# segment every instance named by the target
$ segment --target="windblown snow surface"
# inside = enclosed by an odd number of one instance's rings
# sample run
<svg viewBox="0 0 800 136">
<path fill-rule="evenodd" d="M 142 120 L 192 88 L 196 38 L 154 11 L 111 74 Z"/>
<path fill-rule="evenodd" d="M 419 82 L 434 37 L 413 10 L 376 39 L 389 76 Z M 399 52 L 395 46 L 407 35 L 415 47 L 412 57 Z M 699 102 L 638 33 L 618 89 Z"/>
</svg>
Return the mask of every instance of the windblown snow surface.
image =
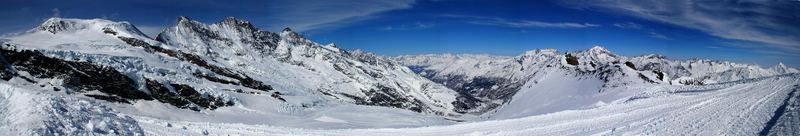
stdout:
<svg viewBox="0 0 800 136">
<path fill-rule="evenodd" d="M 657 86 L 644 88 L 641 93 L 603 105 L 579 110 L 570 110 L 541 115 L 511 119 L 476 122 L 443 126 L 434 126 L 410 128 L 352 129 L 307 129 L 260 125 L 229 124 L 225 123 L 213 124 L 196 122 L 166 121 L 144 117 L 136 117 L 146 134 L 153 135 L 215 134 L 224 135 L 382 135 L 549 135 L 591 135 L 595 134 L 608 135 L 643 134 L 670 135 L 690 134 L 705 135 L 756 135 L 760 134 L 781 135 L 797 135 L 800 96 L 799 92 L 800 75 L 795 74 L 758 79 L 747 80 L 703 86 Z"/>
<path fill-rule="evenodd" d="M 780 65 L 767 70 L 756 65 L 701 60 L 687 61 L 673 61 L 657 56 L 627 57 L 615 55 L 601 47 L 565 54 L 552 50 L 534 50 L 515 58 L 498 56 L 425 56 L 411 57 L 403 62 L 361 51 L 345 51 L 334 46 L 315 43 L 288 29 L 280 33 L 261 31 L 245 21 L 229 18 L 221 22 L 209 25 L 181 17 L 176 26 L 166 29 L 156 40 L 143 35 L 132 24 L 98 19 L 85 20 L 52 18 L 30 32 L 0 38 L 3 54 L 24 50 L 41 52 L 43 56 L 54 58 L 49 62 L 65 64 L 67 68 L 36 71 L 30 60 L 13 60 L 14 64 L 6 64 L 0 83 L 0 135 L 326 135 L 433 135 L 738 135 L 800 135 L 800 75 L 797 70 Z M 82 83 L 63 76 L 35 76 L 36 72 L 76 72 L 87 75 L 71 65 L 99 65 L 130 79 L 131 90 L 155 96 L 157 89 L 150 89 L 152 80 L 157 85 L 173 85 L 165 87 L 168 93 L 179 92 L 180 84 L 195 88 L 198 95 L 172 98 L 197 100 L 185 105 L 170 105 L 167 101 L 140 99 L 124 99 L 128 103 L 95 98 L 90 96 L 123 96 L 96 89 L 71 89 L 67 86 Z M 231 102 L 218 107 L 199 107 L 205 99 Z M 464 91 L 447 85 L 463 81 L 477 81 L 463 87 Z M 426 64 L 427 72 L 419 73 L 408 64 Z M 249 86 L 243 81 L 259 81 L 271 87 Z M 466 93 L 474 92 L 474 98 L 465 99 Z M 13 62 L 4 57 L 0 57 L 1 63 Z M 424 75 L 431 71 L 440 75 Z M 443 81 L 437 79 L 451 79 L 457 82 Z M 190 54 L 175 57 L 179 53 Z"/>
<path fill-rule="evenodd" d="M 657 86 L 642 88 L 641 92 L 632 96 L 605 104 L 578 110 L 569 110 L 540 115 L 512 119 L 496 120 L 437 126 L 401 128 L 331 129 L 314 129 L 265 125 L 250 125 L 238 123 L 220 123 L 172 121 L 142 116 L 128 116 L 111 110 L 92 100 L 76 98 L 67 98 L 39 91 L 13 87 L 7 84 L 0 84 L 0 106 L 1 131 L 11 134 L 48 134 L 48 131 L 76 134 L 170 135 L 364 135 L 588 135 L 592 134 L 613 135 L 638 134 L 674 135 L 687 134 L 710 135 L 755 135 L 759 134 L 782 135 L 798 135 L 800 96 L 799 90 L 800 74 L 787 75 L 745 80 L 702 86 Z M 346 122 L 346 120 L 323 116 L 315 119 L 336 122 Z M 351 114 L 350 117 L 357 118 L 359 114 Z"/>
<path fill-rule="evenodd" d="M 30 89 L 15 87 L 7 83 L 0 83 L 0 131 L 4 135 L 108 135 L 142 135 L 144 131 L 134 119 L 124 114 L 119 113 L 104 105 L 91 99 L 83 98 L 73 98 L 55 95 L 44 91 L 35 91 Z"/>
</svg>

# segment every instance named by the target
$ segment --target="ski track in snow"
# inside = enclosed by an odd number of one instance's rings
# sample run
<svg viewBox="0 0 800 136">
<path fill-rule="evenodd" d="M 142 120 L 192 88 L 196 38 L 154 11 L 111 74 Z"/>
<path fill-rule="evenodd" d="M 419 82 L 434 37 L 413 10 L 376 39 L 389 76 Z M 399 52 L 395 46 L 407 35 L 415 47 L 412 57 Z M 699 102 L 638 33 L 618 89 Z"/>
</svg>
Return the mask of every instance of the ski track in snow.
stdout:
<svg viewBox="0 0 800 136">
<path fill-rule="evenodd" d="M 414 128 L 347 129 L 308 129 L 258 125 L 228 124 L 217 124 L 177 121 L 166 121 L 145 117 L 136 117 L 147 135 L 198 135 L 202 134 L 219 135 L 394 135 L 400 134 L 405 135 L 588 135 L 592 134 L 609 135 L 653 134 L 662 135 L 679 135 L 686 134 L 709 135 L 757 135 L 773 116 L 773 112 L 781 106 L 793 90 L 798 89 L 797 85 L 800 81 L 797 75 L 769 78 L 744 84 L 726 85 L 711 85 L 710 91 L 695 92 L 675 91 L 647 98 L 630 101 L 621 101 L 595 108 L 583 110 L 571 110 L 535 116 L 513 119 L 466 123 L 446 126 L 434 126 Z"/>
</svg>

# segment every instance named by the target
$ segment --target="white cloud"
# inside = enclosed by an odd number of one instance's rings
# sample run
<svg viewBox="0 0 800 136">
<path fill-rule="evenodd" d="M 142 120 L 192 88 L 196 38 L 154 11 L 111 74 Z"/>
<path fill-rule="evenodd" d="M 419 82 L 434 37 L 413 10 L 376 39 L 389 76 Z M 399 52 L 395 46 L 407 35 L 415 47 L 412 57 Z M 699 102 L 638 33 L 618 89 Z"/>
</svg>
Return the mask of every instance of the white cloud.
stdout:
<svg viewBox="0 0 800 136">
<path fill-rule="evenodd" d="M 655 21 L 666 23 L 702 31 L 714 36 L 729 39 L 758 42 L 771 47 L 800 52 L 800 25 L 800 21 L 794 13 L 800 13 L 799 3 L 795 1 L 760 1 L 748 0 L 718 1 L 696 0 L 580 0 L 566 0 L 561 4 L 578 9 L 601 10 L 610 10 L 614 13 L 618 13 Z"/>
<path fill-rule="evenodd" d="M 51 10 L 52 14 L 53 12 L 52 17 L 60 17 L 61 12 L 59 8 L 54 8 L 52 9 Z"/>
<path fill-rule="evenodd" d="M 629 22 L 626 22 L 622 23 L 616 23 L 613 25 L 620 28 L 629 29 L 642 29 L 642 25 L 641 25 L 637 23 Z"/>
<path fill-rule="evenodd" d="M 386 31 L 399 30 L 417 30 L 431 28 L 437 25 L 433 23 L 428 23 L 416 22 L 412 24 L 404 24 L 393 26 L 387 26 L 380 29 Z"/>
<path fill-rule="evenodd" d="M 626 22 L 622 23 L 615 23 L 614 26 L 619 28 L 626 29 L 631 29 L 635 30 L 646 31 L 649 36 L 655 38 L 669 40 L 670 38 L 665 35 L 655 32 L 655 30 L 647 28 L 640 24 L 631 22 Z"/>
<path fill-rule="evenodd" d="M 476 16 L 456 15 L 442 15 L 442 17 L 456 18 L 463 19 L 468 23 L 480 25 L 489 25 L 509 27 L 520 28 L 579 28 L 600 27 L 596 24 L 584 23 L 562 22 L 547 22 L 531 20 L 508 20 L 503 18 L 491 17 Z"/>
<path fill-rule="evenodd" d="M 422 29 L 434 27 L 436 25 L 432 23 L 425 23 L 417 22 L 414 24 L 416 28 Z"/>
<path fill-rule="evenodd" d="M 382 29 L 383 30 L 388 31 L 395 30 L 395 28 L 391 26 L 387 26 Z"/>
<path fill-rule="evenodd" d="M 298 0 L 294 1 L 280 1 L 269 4 L 266 8 L 270 10 L 265 16 L 263 22 L 272 22 L 268 29 L 275 30 L 279 30 L 285 27 L 290 27 L 296 31 L 304 31 L 317 29 L 337 27 L 353 23 L 372 18 L 376 14 L 388 11 L 409 8 L 414 4 L 414 0 L 307 0 L 301 1 Z"/>
<path fill-rule="evenodd" d="M 656 38 L 669 40 L 670 38 L 662 34 L 654 32 L 649 32 L 648 35 L 649 33 L 650 37 Z"/>
</svg>

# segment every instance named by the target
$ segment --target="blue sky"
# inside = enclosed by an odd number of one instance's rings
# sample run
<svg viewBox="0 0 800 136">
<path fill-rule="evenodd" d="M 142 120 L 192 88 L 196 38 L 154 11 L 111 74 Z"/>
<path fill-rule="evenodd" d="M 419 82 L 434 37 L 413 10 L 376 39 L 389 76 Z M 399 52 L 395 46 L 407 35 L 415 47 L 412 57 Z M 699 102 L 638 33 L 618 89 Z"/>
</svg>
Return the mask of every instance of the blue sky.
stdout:
<svg viewBox="0 0 800 136">
<path fill-rule="evenodd" d="M 147 34 L 155 35 L 164 28 L 174 25 L 177 16 L 188 16 L 193 19 L 209 23 L 218 22 L 226 17 L 231 16 L 251 21 L 259 27 L 269 31 L 277 31 L 285 27 L 290 27 L 313 40 L 323 43 L 336 43 L 340 48 L 353 49 L 358 48 L 384 55 L 443 53 L 479 53 L 514 56 L 528 50 L 543 48 L 555 48 L 563 51 L 582 50 L 599 44 L 618 54 L 631 56 L 647 54 L 662 54 L 674 59 L 704 58 L 757 64 L 771 66 L 781 62 L 794 67 L 800 67 L 800 24 L 800 2 L 791 0 L 780 1 L 734 0 L 709 1 L 703 0 L 561 0 L 557 1 L 505 0 L 268 0 L 258 1 L 164 0 L 154 1 L 146 0 L 124 1 L 80 0 L 69 1 L 33 0 L 0 0 L 0 33 L 20 32 L 33 28 L 47 18 L 55 16 L 70 18 L 103 18 L 118 21 L 130 21 Z"/>
</svg>

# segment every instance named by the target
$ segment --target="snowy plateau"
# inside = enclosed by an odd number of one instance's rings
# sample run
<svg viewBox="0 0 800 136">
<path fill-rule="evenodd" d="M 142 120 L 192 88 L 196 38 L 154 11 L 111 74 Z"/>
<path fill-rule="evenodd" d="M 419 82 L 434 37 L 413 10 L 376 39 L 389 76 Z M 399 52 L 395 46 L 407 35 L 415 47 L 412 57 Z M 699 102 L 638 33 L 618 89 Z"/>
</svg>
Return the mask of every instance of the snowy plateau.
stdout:
<svg viewBox="0 0 800 136">
<path fill-rule="evenodd" d="M 584 50 L 563 52 L 553 49 L 531 50 L 515 57 L 469 54 L 442 54 L 395 56 L 382 56 L 359 50 L 343 50 L 332 44 L 318 44 L 287 28 L 280 32 L 263 31 L 247 21 L 231 17 L 209 24 L 181 17 L 175 23 L 153 38 L 144 34 L 132 24 L 101 19 L 50 18 L 28 32 L 0 36 L 0 62 L 4 66 L 0 76 L 0 131 L 4 135 L 325 135 L 432 135 L 768 135 L 800 135 L 800 75 L 797 69 L 780 64 L 767 68 L 756 65 L 703 59 L 673 60 L 661 55 L 621 56 L 599 46 Z"/>
</svg>

